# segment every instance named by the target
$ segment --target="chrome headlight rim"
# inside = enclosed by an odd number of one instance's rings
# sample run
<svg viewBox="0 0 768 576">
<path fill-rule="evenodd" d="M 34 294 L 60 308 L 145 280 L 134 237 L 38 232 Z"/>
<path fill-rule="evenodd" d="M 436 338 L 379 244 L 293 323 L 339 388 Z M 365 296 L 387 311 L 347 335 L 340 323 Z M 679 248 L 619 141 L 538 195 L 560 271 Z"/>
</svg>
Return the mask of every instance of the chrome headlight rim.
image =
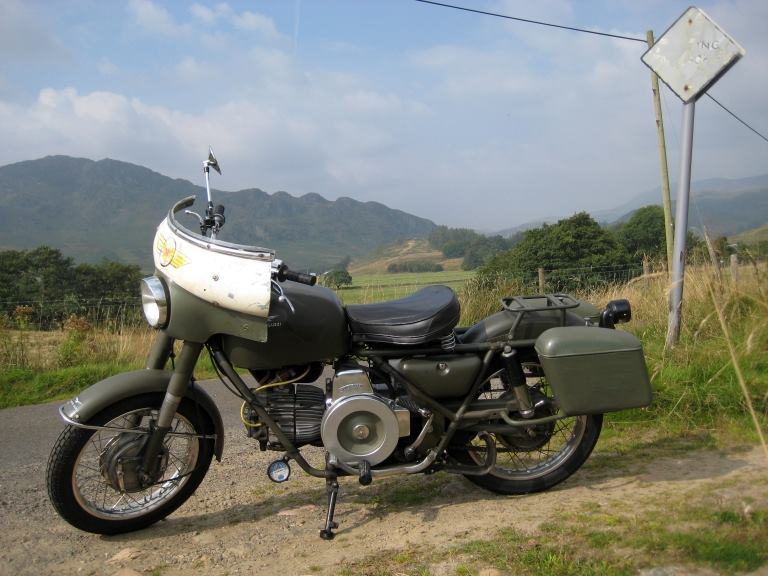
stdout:
<svg viewBox="0 0 768 576">
<path fill-rule="evenodd" d="M 169 318 L 169 299 L 167 287 L 163 281 L 156 276 L 150 276 L 141 280 L 141 289 L 142 311 L 148 324 L 154 328 L 163 328 L 167 326 Z"/>
</svg>

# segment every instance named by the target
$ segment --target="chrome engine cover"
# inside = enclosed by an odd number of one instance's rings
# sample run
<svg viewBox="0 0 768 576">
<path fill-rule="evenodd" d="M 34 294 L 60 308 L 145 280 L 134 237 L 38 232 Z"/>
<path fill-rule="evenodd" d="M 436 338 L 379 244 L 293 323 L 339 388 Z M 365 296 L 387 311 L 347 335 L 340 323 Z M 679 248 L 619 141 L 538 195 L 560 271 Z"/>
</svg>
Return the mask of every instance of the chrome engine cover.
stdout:
<svg viewBox="0 0 768 576">
<path fill-rule="evenodd" d="M 341 461 L 353 465 L 365 459 L 372 467 L 390 457 L 396 447 L 400 436 L 408 434 L 409 430 L 403 430 L 402 417 L 398 418 L 399 407 L 395 409 L 394 404 L 374 394 L 373 388 L 366 372 L 361 369 L 348 369 L 337 373 L 333 381 L 332 396 L 321 422 L 321 434 L 324 446 L 333 455 Z"/>
</svg>

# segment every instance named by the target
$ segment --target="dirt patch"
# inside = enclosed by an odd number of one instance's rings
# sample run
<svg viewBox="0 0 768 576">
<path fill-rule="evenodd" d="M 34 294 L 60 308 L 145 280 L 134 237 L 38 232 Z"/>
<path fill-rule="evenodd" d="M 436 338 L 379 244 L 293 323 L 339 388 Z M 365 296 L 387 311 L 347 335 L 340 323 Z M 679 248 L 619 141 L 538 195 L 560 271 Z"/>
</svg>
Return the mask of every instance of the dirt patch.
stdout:
<svg viewBox="0 0 768 576">
<path fill-rule="evenodd" d="M 277 454 L 261 453 L 240 428 L 229 428 L 223 463 L 213 464 L 207 478 L 191 500 L 169 518 L 141 532 L 107 538 L 78 531 L 59 518 L 49 504 L 44 485 L 44 460 L 0 470 L 0 512 L 4 529 L 0 534 L 0 565 L 4 574 L 163 574 L 334 574 L 342 562 L 359 560 L 379 551 L 396 551 L 412 545 L 433 545 L 443 549 L 506 527 L 529 533 L 564 511 L 593 507 L 632 506 L 639 511 L 656 509 L 667 499 L 696 498 L 704 492 L 720 491 L 724 497 L 748 498 L 764 508 L 768 507 L 765 455 L 757 447 L 732 452 L 702 451 L 647 461 L 598 450 L 579 473 L 561 486 L 546 493 L 519 497 L 500 497 L 481 490 L 460 477 L 446 475 L 398 477 L 381 480 L 364 489 L 353 479 L 342 479 L 337 519 L 340 525 L 335 541 L 327 542 L 317 537 L 325 515 L 324 482 L 307 476 L 294 466 L 292 479 L 276 486 L 265 477 L 265 467 Z"/>
</svg>

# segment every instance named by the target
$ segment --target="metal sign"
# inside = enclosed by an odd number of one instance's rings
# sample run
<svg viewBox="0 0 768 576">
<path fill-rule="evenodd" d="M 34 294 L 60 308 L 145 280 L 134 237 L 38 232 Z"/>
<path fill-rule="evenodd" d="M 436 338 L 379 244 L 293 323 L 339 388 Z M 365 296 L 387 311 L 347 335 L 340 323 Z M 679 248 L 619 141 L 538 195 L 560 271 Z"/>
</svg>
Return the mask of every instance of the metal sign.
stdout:
<svg viewBox="0 0 768 576">
<path fill-rule="evenodd" d="M 701 10 L 695 7 L 690 7 L 656 42 L 642 57 L 642 61 L 658 75 L 662 80 L 685 103 L 696 100 L 745 54 L 745 50 L 737 43 Z"/>
</svg>

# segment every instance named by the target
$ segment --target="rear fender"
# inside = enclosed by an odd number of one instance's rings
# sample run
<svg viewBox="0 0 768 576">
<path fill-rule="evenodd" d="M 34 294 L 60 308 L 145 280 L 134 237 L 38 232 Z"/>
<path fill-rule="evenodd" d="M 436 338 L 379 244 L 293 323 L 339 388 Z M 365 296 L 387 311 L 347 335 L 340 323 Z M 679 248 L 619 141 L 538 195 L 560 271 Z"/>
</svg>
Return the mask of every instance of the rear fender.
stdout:
<svg viewBox="0 0 768 576">
<path fill-rule="evenodd" d="M 95 415 L 114 403 L 127 398 L 147 393 L 165 393 L 173 372 L 153 369 L 144 369 L 114 375 L 98 382 L 85 389 L 61 408 L 62 414 L 73 421 L 86 423 Z M 224 429 L 221 415 L 214 401 L 204 390 L 197 386 L 191 386 L 185 396 L 198 404 L 209 417 L 214 426 L 216 437 L 214 451 L 216 457 L 220 462 L 223 451 Z"/>
</svg>

